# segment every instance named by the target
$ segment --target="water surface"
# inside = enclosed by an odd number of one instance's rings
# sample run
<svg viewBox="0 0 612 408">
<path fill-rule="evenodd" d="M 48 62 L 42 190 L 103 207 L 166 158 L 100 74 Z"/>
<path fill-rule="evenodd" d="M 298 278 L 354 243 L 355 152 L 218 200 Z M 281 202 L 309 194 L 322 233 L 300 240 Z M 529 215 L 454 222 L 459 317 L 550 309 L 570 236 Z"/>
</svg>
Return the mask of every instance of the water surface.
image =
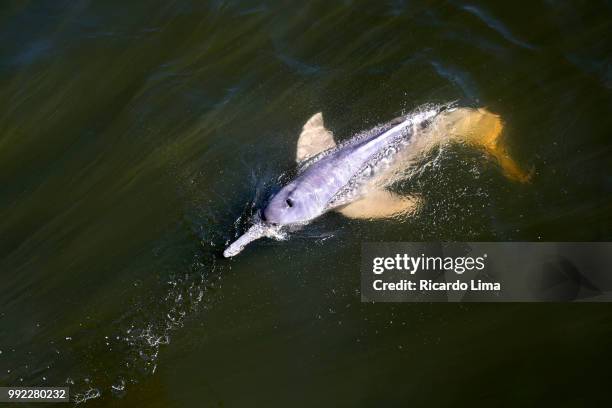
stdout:
<svg viewBox="0 0 612 408">
<path fill-rule="evenodd" d="M 463 403 L 511 406 L 549 404 L 579 406 L 602 401 L 607 375 L 595 375 L 611 356 L 612 310 L 606 305 L 529 305 L 361 304 L 358 290 L 361 241 L 595 241 L 612 239 L 612 177 L 611 173 L 612 85 L 611 5 L 607 2 L 533 2 L 521 5 L 510 2 L 360 1 L 329 2 L 235 1 L 76 1 L 8 1 L 0 9 L 0 385 L 69 385 L 75 398 L 93 406 L 211 407 L 222 406 L 456 406 Z M 426 156 L 413 176 L 397 188 L 427 198 L 419 214 L 405 221 L 354 222 L 329 213 L 285 242 L 261 240 L 230 261 L 220 258 L 221 250 L 240 232 L 254 208 L 292 172 L 296 138 L 305 120 L 320 110 L 339 141 L 426 103 L 450 102 L 487 107 L 506 121 L 504 137 L 518 163 L 534 172 L 530 184 L 509 182 L 484 154 L 461 146 L 446 146 Z"/>
</svg>

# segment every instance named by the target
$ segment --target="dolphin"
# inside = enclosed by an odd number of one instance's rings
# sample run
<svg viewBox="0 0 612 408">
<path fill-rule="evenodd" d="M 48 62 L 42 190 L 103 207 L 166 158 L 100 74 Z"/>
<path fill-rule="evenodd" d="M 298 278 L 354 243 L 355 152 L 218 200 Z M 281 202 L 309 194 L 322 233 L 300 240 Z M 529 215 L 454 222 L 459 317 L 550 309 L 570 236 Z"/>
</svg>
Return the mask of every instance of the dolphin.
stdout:
<svg viewBox="0 0 612 408">
<path fill-rule="evenodd" d="M 256 215 L 252 226 L 222 252 L 226 258 L 236 256 L 250 242 L 263 237 L 283 239 L 288 232 L 307 224 L 328 211 L 335 210 L 348 217 L 359 219 L 374 219 L 396 217 L 400 215 L 414 213 L 420 201 L 420 197 L 403 197 L 387 189 L 415 160 L 435 146 L 448 141 L 458 141 L 483 149 L 497 160 L 503 172 L 508 178 L 522 182 L 528 181 L 529 177 L 510 157 L 500 137 L 503 127 L 500 117 L 483 108 L 461 108 L 448 104 L 422 107 L 413 112 L 363 132 L 340 144 L 335 142 L 332 132 L 325 128 L 321 111 L 315 114 L 306 122 L 298 139 L 296 157 L 298 167 L 297 176 L 270 198 L 265 206 Z"/>
</svg>

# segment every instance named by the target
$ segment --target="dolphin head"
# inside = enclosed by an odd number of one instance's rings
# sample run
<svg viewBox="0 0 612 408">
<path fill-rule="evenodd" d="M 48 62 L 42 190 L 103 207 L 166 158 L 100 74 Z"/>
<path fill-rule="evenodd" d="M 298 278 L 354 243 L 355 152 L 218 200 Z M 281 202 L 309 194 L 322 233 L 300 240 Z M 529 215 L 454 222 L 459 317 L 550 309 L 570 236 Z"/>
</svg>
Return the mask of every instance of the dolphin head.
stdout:
<svg viewBox="0 0 612 408">
<path fill-rule="evenodd" d="M 290 183 L 273 196 L 261 213 L 261 217 L 264 222 L 276 226 L 282 226 L 306 223 L 322 213 L 318 207 L 316 198 L 311 191 L 304 191 L 304 189 L 298 189 L 294 183 Z"/>
<path fill-rule="evenodd" d="M 223 254 L 226 258 L 235 256 L 249 243 L 260 238 L 265 237 L 281 240 L 286 238 L 286 233 L 321 215 L 323 208 L 320 204 L 316 194 L 308 189 L 298 188 L 298 184 L 291 182 L 270 198 L 266 206 L 258 212 L 251 227 L 225 250 Z"/>
</svg>

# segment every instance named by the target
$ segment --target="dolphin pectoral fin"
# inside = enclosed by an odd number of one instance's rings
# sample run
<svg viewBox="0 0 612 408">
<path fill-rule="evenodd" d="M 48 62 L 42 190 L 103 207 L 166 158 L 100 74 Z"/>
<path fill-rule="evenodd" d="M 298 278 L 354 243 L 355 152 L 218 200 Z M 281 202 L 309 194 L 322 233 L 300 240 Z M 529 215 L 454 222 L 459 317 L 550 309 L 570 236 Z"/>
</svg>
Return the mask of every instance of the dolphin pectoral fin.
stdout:
<svg viewBox="0 0 612 408">
<path fill-rule="evenodd" d="M 406 214 L 410 214 L 415 212 L 420 201 L 418 197 L 403 197 L 386 190 L 375 190 L 359 200 L 338 209 L 340 213 L 347 217 L 357 219 L 367 219 L 390 218 Z"/>
<path fill-rule="evenodd" d="M 266 236 L 266 231 L 262 225 L 256 224 L 250 228 L 234 242 L 224 250 L 223 255 L 226 258 L 232 257 L 236 255 L 242 251 L 246 245 L 253 241 Z"/>
<path fill-rule="evenodd" d="M 304 125 L 297 144 L 296 161 L 299 163 L 323 151 L 327 150 L 336 146 L 332 133 L 324 127 L 322 112 L 319 112 L 312 116 Z"/>
</svg>

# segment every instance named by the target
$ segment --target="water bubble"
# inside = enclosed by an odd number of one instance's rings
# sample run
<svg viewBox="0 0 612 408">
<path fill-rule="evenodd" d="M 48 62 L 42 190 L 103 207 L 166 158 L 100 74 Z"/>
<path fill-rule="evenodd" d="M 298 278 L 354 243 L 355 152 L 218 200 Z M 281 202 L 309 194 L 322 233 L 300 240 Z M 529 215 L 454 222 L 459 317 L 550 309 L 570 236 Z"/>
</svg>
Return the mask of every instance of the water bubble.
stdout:
<svg viewBox="0 0 612 408">
<path fill-rule="evenodd" d="M 117 382 L 111 386 L 111 392 L 117 397 L 121 397 L 125 395 L 126 382 L 123 378 L 119 378 Z"/>
</svg>

